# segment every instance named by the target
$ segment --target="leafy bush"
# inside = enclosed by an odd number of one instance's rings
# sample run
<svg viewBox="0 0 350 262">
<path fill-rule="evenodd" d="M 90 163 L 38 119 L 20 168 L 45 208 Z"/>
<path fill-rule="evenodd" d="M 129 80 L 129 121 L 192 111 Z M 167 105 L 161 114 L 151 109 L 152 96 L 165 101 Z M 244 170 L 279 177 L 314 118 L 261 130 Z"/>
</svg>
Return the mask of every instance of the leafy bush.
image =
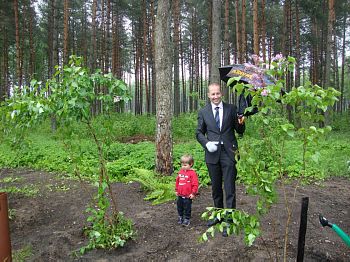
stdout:
<svg viewBox="0 0 350 262">
<path fill-rule="evenodd" d="M 127 240 L 132 239 L 136 236 L 136 232 L 133 229 L 133 225 L 131 220 L 125 218 L 122 212 L 114 215 L 114 217 L 110 218 L 112 220 L 107 222 L 105 218 L 105 213 L 97 209 L 89 208 L 86 210 L 92 214 L 88 217 L 87 221 L 91 223 L 91 225 L 85 228 L 84 233 L 89 237 L 89 244 L 79 249 L 81 254 L 83 254 L 87 251 L 100 248 L 107 249 L 111 249 L 119 247 L 123 247 Z"/>
</svg>

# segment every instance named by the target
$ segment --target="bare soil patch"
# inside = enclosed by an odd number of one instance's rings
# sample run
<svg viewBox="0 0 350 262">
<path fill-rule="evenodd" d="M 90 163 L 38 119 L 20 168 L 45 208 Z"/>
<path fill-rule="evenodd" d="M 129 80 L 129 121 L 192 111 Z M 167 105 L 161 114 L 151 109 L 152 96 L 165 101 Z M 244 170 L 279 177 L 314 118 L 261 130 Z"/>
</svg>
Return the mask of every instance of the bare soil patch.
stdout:
<svg viewBox="0 0 350 262">
<path fill-rule="evenodd" d="M 276 260 L 276 251 L 281 262 L 284 225 L 286 221 L 286 213 L 281 199 L 264 218 L 262 222 L 263 234 L 251 247 L 246 247 L 243 243 L 242 237 L 232 236 L 225 238 L 218 234 L 207 243 L 199 243 L 198 238 L 206 229 L 206 222 L 199 218 L 206 207 L 212 205 L 210 188 L 201 188 L 199 197 L 193 202 L 193 213 L 190 227 L 178 226 L 175 201 L 155 206 L 144 200 L 145 193 L 137 183 L 126 184 L 114 183 L 113 187 L 120 211 L 133 220 L 138 238 L 127 243 L 125 247 L 110 251 L 102 250 L 93 250 L 80 257 L 71 256 L 73 252 L 88 242 L 81 231 L 87 218 L 84 211 L 96 189 L 89 184 L 63 178 L 49 173 L 30 170 L 17 170 L 3 169 L 0 173 L 0 178 L 10 177 L 22 179 L 11 183 L 0 183 L 0 187 L 32 185 L 39 189 L 39 194 L 34 197 L 30 197 L 19 194 L 8 193 L 9 204 L 13 217 L 10 223 L 12 250 L 17 251 L 30 244 L 33 254 L 28 261 L 267 261 Z M 350 261 L 350 248 L 329 228 L 322 228 L 318 219 L 319 213 L 323 214 L 329 221 L 335 223 L 349 234 L 350 230 L 350 180 L 343 178 L 334 178 L 324 182 L 322 186 L 311 185 L 301 187 L 297 192 L 291 224 L 288 248 L 288 261 L 296 261 L 301 203 L 302 196 L 309 196 L 309 208 L 304 261 Z M 239 209 L 249 210 L 254 208 L 255 199 L 247 196 L 242 186 L 238 185 L 237 196 Z M 286 187 L 290 197 L 293 192 L 293 187 Z"/>
</svg>

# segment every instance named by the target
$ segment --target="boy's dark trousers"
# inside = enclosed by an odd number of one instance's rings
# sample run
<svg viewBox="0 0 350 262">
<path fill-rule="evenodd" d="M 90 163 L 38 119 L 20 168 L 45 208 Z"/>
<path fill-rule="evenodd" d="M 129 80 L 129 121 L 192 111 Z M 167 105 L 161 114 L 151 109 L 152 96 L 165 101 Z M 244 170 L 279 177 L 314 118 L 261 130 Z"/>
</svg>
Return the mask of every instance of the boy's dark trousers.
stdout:
<svg viewBox="0 0 350 262">
<path fill-rule="evenodd" d="M 177 206 L 178 214 L 179 216 L 184 218 L 185 219 L 190 219 L 191 217 L 191 213 L 192 199 L 180 196 L 178 196 L 177 201 Z"/>
</svg>

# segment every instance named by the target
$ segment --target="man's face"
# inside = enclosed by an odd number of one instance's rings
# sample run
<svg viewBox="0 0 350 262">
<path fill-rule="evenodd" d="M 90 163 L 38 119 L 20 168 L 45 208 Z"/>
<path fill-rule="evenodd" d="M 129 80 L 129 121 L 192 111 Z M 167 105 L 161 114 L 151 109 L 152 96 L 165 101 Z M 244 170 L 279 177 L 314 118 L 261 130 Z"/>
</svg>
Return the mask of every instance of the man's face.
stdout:
<svg viewBox="0 0 350 262">
<path fill-rule="evenodd" d="M 210 85 L 208 89 L 208 97 L 213 104 L 218 105 L 220 104 L 222 96 L 221 90 L 219 85 Z"/>
</svg>

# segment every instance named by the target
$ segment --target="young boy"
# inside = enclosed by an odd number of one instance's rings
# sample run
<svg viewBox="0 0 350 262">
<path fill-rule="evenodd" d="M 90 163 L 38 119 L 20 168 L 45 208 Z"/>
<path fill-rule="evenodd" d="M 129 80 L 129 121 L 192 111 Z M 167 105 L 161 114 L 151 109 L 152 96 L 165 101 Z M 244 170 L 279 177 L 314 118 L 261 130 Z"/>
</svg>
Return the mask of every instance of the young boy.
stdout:
<svg viewBox="0 0 350 262">
<path fill-rule="evenodd" d="M 198 191 L 198 178 L 196 172 L 192 168 L 194 161 L 192 155 L 183 155 L 181 158 L 181 168 L 176 179 L 176 185 L 175 189 L 177 197 L 177 209 L 179 218 L 178 219 L 178 224 L 185 226 L 187 226 L 190 224 L 191 212 L 192 201 L 195 197 Z"/>
</svg>

